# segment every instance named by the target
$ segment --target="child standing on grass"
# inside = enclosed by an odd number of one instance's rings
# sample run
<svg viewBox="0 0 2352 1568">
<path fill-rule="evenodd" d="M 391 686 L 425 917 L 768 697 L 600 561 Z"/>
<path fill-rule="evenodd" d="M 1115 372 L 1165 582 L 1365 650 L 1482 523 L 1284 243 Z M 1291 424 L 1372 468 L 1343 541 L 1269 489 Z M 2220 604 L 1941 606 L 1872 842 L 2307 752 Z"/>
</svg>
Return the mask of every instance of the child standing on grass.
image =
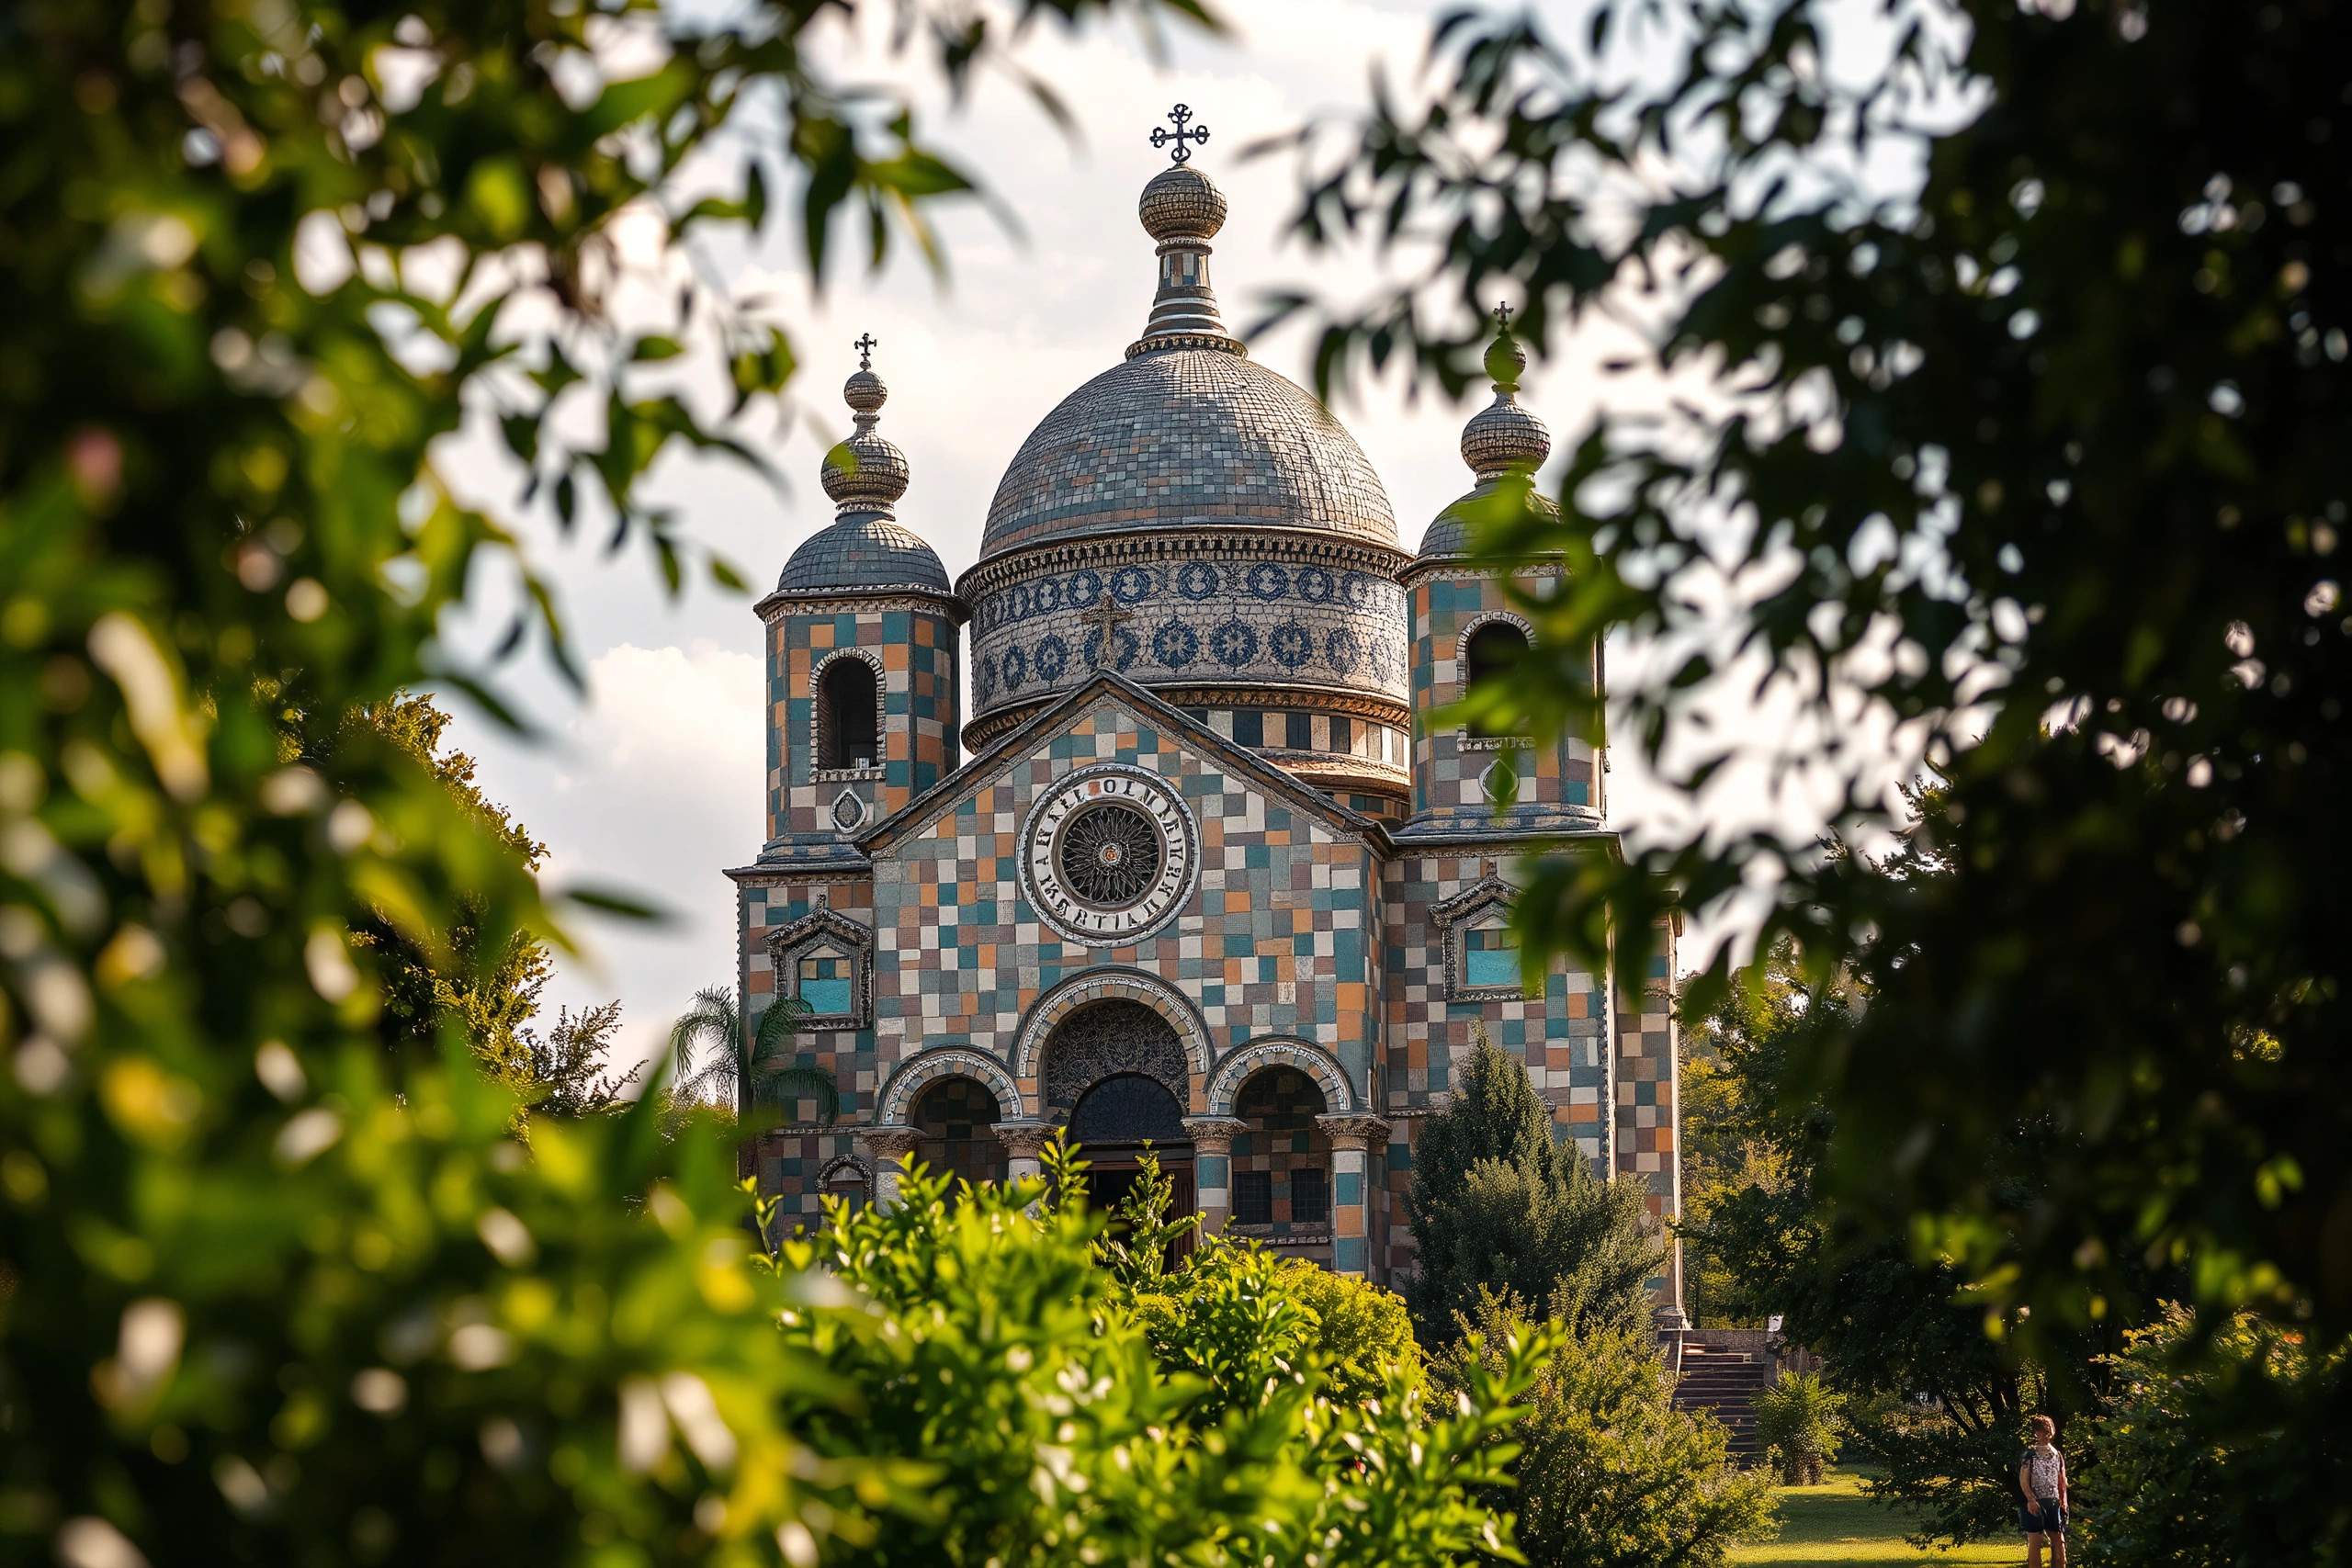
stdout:
<svg viewBox="0 0 2352 1568">
<path fill-rule="evenodd" d="M 2068 1498 L 2068 1483 L 2064 1456 L 2054 1446 L 2055 1424 L 2049 1416 L 2037 1415 L 2030 1421 L 2031 1444 L 2023 1459 L 2018 1479 L 2025 1503 L 2020 1511 L 2020 1525 L 2027 1540 L 2027 1568 L 2041 1568 L 2042 1548 L 2046 1538 L 2052 1555 L 2052 1568 L 2065 1568 L 2066 1555 L 2064 1535 Z"/>
</svg>

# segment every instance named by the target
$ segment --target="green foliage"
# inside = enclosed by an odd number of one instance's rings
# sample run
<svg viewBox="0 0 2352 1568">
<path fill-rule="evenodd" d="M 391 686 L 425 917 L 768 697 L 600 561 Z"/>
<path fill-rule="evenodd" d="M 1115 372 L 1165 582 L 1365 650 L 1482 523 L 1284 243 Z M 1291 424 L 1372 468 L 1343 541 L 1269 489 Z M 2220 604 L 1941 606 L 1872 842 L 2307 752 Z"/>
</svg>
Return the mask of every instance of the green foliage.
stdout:
<svg viewBox="0 0 2352 1568">
<path fill-rule="evenodd" d="M 1758 1441 L 1780 1470 L 1785 1485 L 1820 1484 L 1825 1467 L 1837 1458 L 1845 1397 L 1826 1385 L 1819 1373 L 1794 1374 L 1783 1371 L 1770 1385 L 1753 1395 Z"/>
<path fill-rule="evenodd" d="M 2208 1339 L 2185 1309 L 2175 1306 L 2111 1359 L 2114 1389 L 2089 1431 L 2097 1462 L 2072 1477 L 2075 1506 L 2096 1527 L 2098 1558 L 2124 1568 L 2209 1568 L 2258 1562 L 2343 1562 L 2346 1495 L 2328 1482 L 2342 1463 L 2312 1464 L 2312 1451 L 2339 1451 L 2346 1438 L 2339 1417 L 2349 1365 L 2344 1350 L 2315 1351 L 2302 1335 L 2242 1314 Z"/>
<path fill-rule="evenodd" d="M 669 1041 L 674 1078 L 672 1094 L 683 1106 L 714 1102 L 732 1113 L 741 1100 L 747 1114 L 774 1114 L 787 1122 L 797 1120 L 797 1101 L 814 1099 L 820 1122 L 831 1122 L 840 1112 L 840 1089 L 831 1072 L 782 1055 L 809 1009 L 797 998 L 775 998 L 758 1011 L 747 1031 L 736 988 L 715 985 L 697 991 L 688 1010 L 674 1022 Z"/>
<path fill-rule="evenodd" d="M 1648 1310 L 1646 1285 L 1662 1258 L 1642 1191 L 1634 1182 L 1595 1179 L 1579 1154 L 1555 1143 L 1550 1109 L 1536 1093 L 1522 1065 L 1481 1034 L 1445 1111 L 1425 1121 L 1415 1160 L 1410 1202 L 1421 1268 L 1410 1298 L 1424 1343 L 1441 1344 L 1488 1291 L 1524 1303 L 1539 1303 L 1578 1331 L 1645 1325 Z"/>
<path fill-rule="evenodd" d="M 613 1032 L 617 1027 L 622 1005 L 618 1001 L 585 1008 L 577 1015 L 563 1008 L 544 1038 L 527 1027 L 518 1032 L 526 1055 L 530 1111 L 543 1115 L 573 1117 L 611 1112 L 625 1103 L 624 1092 L 644 1071 L 643 1062 L 616 1077 L 607 1067 Z"/>
<path fill-rule="evenodd" d="M 1570 1336 L 1521 1401 L 1523 1416 L 1509 1435 L 1522 1450 L 1513 1468 L 1519 1490 L 1519 1544 L 1532 1568 L 1646 1568 L 1665 1562 L 1708 1568 L 1727 1562 L 1731 1547 L 1771 1533 L 1770 1482 L 1760 1472 L 1741 1472 L 1727 1458 L 1727 1434 L 1710 1414 L 1676 1411 L 1671 1383 L 1652 1333 L 1606 1326 Z M 1510 1304 L 1489 1292 L 1462 1325 L 1466 1333 L 1432 1361 L 1432 1380 L 1442 1391 L 1461 1387 L 1475 1369 L 1491 1362 L 1511 1323 Z"/>
<path fill-rule="evenodd" d="M 509 1133 L 524 1096 L 488 1081 L 410 980 L 422 969 L 487 999 L 528 988 L 503 963 L 560 931 L 518 832 L 462 797 L 403 691 L 460 692 L 498 716 L 494 660 L 536 644 L 570 661 L 549 586 L 525 565 L 525 610 L 491 661 L 442 638 L 480 566 L 517 547 L 498 522 L 458 499 L 435 457 L 472 414 L 497 416 L 525 501 L 646 550 L 673 592 L 690 565 L 735 583 L 640 496 L 642 476 L 667 456 L 747 454 L 739 421 L 770 414 L 795 361 L 785 336 L 677 270 L 651 319 L 610 315 L 628 262 L 610 228 L 624 208 L 664 247 L 722 225 L 766 225 L 770 186 L 794 191 L 798 242 L 821 269 L 837 214 L 864 213 L 869 256 L 899 233 L 928 245 L 923 207 L 967 181 L 924 147 L 888 90 L 837 87 L 800 50 L 818 6 L 753 0 L 711 26 L 645 1 L 487 0 L 362 9 L 321 0 L 97 0 L 11 7 L 0 66 L 0 1558 L 132 1562 L 806 1562 L 895 1496 L 888 1470 L 811 1468 L 786 1427 L 842 1390 L 763 1325 L 807 1285 L 745 1274 L 745 1213 L 728 1142 L 694 1120 L 669 1140 L 650 1108 Z M 962 82 L 1023 18 L 1198 13 L 1190 0 L 1035 0 L 1002 15 L 921 3 L 891 8 L 933 68 Z M 674 378 L 723 360 L 734 398 L 706 420 Z M 750 147 L 740 198 L 679 199 L 679 170 L 729 182 L 729 149 Z M 502 1000 L 473 1026 L 522 1027 Z"/>
<path fill-rule="evenodd" d="M 1058 1143 L 1046 1150 L 1048 1181 L 973 1187 L 910 1169 L 897 1207 L 853 1212 L 829 1201 L 827 1231 L 813 1243 L 786 1243 L 786 1266 L 819 1261 L 874 1304 L 871 1315 L 828 1312 L 788 1316 L 782 1337 L 821 1357 L 834 1378 L 859 1391 L 856 1406 L 811 1416 L 812 1442 L 830 1459 L 871 1465 L 881 1456 L 920 1456 L 922 1507 L 842 1562 L 1182 1562 L 1207 1564 L 1452 1564 L 1475 1553 L 1510 1556 L 1508 1524 L 1483 1503 L 1513 1451 L 1498 1439 L 1555 1339 L 1521 1331 L 1464 1384 L 1462 1401 L 1431 1402 L 1408 1367 L 1393 1370 L 1378 1400 L 1329 1398 L 1314 1357 L 1312 1315 L 1283 1292 L 1294 1272 L 1256 1248 L 1205 1243 L 1176 1272 L 1134 1276 L 1161 1290 L 1142 1293 L 1097 1259 L 1101 1222 L 1085 1214 L 1083 1167 Z"/>
<path fill-rule="evenodd" d="M 1714 1101 L 1704 1135 L 1715 1149 L 1742 1149 L 1745 1164 L 1773 1174 L 1769 1183 L 1711 1186 L 1682 1224 L 1687 1247 L 1717 1269 L 1724 1288 L 1718 1310 L 1749 1321 L 1781 1314 L 1787 1339 L 1826 1357 L 1829 1384 L 1871 1409 L 1852 1428 L 1852 1445 L 1883 1471 L 1865 1483 L 1869 1495 L 1915 1509 L 1919 1541 L 1968 1542 L 2013 1527 L 2016 1457 L 2027 1416 L 2048 1413 L 2064 1427 L 2097 1395 L 2086 1361 L 2108 1342 L 2084 1332 L 2052 1337 L 2064 1352 L 2051 1364 L 2024 1356 L 2007 1318 L 1987 1309 L 1950 1264 L 1917 1262 L 1908 1245 L 1862 1227 L 1821 1176 L 1837 1121 L 1792 1079 L 1791 1058 L 1845 1032 L 1863 999 L 1850 984 L 1808 987 L 1787 945 L 1773 952 L 1761 979 L 1746 977 L 1702 1011 L 1686 1002 L 1682 1021 L 1688 1048 L 1715 1064 Z"/>
<path fill-rule="evenodd" d="M 1197 1215 L 1169 1220 L 1172 1185 L 1148 1147 L 1140 1171 L 1096 1246 L 1098 1262 L 1108 1269 L 1164 1367 L 1203 1377 L 1215 1393 L 1204 1408 L 1211 1414 L 1260 1398 L 1266 1382 L 1313 1380 L 1321 1395 L 1335 1404 L 1362 1404 L 1385 1397 L 1398 1378 L 1417 1384 L 1422 1359 L 1404 1302 L 1392 1292 L 1299 1259 L 1281 1259 L 1250 1240 L 1206 1239 L 1171 1269 L 1170 1253 L 1197 1225 Z"/>
<path fill-rule="evenodd" d="M 1687 385 L 1671 415 L 1603 416 L 1570 455 L 1558 516 L 1507 508 L 1479 541 L 1499 561 L 1560 551 L 1567 590 L 1521 605 L 1540 635 L 1510 682 L 1527 729 L 1592 728 L 1602 715 L 1588 649 L 1612 627 L 1656 644 L 1649 679 L 1611 694 L 1615 727 L 1688 806 L 1720 784 L 1727 743 L 1709 705 L 1741 689 L 1785 694 L 1774 737 L 1852 734 L 1853 715 L 1902 727 L 1939 769 L 1948 800 L 1931 843 L 1950 874 L 1922 881 L 1690 809 L 1689 829 L 1622 863 L 1563 856 L 1517 904 L 1528 961 L 1567 948 L 1638 983 L 1655 918 L 1769 885 L 1764 936 L 1796 935 L 1815 981 L 1851 968 L 1872 1005 L 1791 1062 L 1838 1116 L 1826 1179 L 1880 1235 L 1913 1239 L 2004 1303 L 2031 1305 L 2030 1335 L 2098 1322 L 2134 1264 L 2191 1263 L 2194 1303 L 2301 1314 L 2332 1339 L 2352 1329 L 2352 1281 L 2338 1217 L 2352 1204 L 2343 865 L 2352 733 L 2340 719 L 2352 649 L 2335 561 L 2351 525 L 2351 208 L 2339 200 L 2352 122 L 2337 63 L 2352 51 L 2352 11 L 2294 0 L 2253 11 L 2167 0 L 2020 6 L 2007 0 L 1901 0 L 1880 26 L 1822 0 L 1699 0 L 1676 8 L 1604 2 L 1570 40 L 1513 7 L 1441 23 L 1426 95 L 1383 96 L 1344 157 L 1314 158 L 1297 226 L 1312 242 L 1411 235 L 1429 270 L 1325 322 L 1326 376 L 1393 354 L 1452 388 L 1471 375 L 1492 299 L 1513 297 L 1521 341 L 1555 355 L 1571 323 L 1643 295 L 1652 349 L 1629 362 Z M 1826 758 L 1840 836 L 1910 825 L 1871 759 L 1841 742 Z"/>
</svg>

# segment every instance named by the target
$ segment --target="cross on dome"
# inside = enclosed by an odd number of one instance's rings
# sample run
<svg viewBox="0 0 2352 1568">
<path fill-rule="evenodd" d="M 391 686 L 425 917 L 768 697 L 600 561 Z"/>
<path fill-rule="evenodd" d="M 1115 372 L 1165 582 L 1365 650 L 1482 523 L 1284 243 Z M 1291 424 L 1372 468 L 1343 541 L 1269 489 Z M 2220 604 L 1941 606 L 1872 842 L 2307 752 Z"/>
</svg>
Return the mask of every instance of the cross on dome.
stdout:
<svg viewBox="0 0 2352 1568">
<path fill-rule="evenodd" d="M 1114 634 L 1121 624 L 1136 618 L 1134 613 L 1118 607 L 1107 583 L 1100 590 L 1092 606 L 1078 617 L 1080 623 L 1099 630 L 1100 639 L 1095 660 L 1098 670 L 1115 665 Z"/>
<path fill-rule="evenodd" d="M 1509 321 L 1513 310 L 1507 301 L 1498 301 L 1491 313 L 1495 318 L 1498 333 L 1508 333 L 1510 330 Z"/>
<path fill-rule="evenodd" d="M 861 355 L 861 370 L 871 370 L 871 354 L 873 349 L 879 346 L 878 342 L 868 331 L 852 344 Z"/>
<path fill-rule="evenodd" d="M 1171 157 L 1175 164 L 1181 164 L 1188 161 L 1191 154 L 1187 142 L 1204 144 L 1211 135 L 1207 127 L 1202 126 L 1188 130 L 1187 125 L 1193 116 L 1188 105 L 1177 103 L 1167 117 L 1176 126 L 1172 131 L 1164 127 L 1153 129 L 1150 139 L 1152 146 L 1159 148 L 1173 143 Z"/>
</svg>

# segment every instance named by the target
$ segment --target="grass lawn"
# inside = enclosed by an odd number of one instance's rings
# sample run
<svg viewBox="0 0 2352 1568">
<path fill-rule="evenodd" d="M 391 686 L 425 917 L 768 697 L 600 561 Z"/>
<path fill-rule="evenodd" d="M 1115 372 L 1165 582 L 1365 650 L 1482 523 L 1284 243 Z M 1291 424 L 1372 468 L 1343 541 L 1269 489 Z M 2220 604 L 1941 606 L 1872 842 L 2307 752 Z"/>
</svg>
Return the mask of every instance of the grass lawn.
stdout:
<svg viewBox="0 0 2352 1568">
<path fill-rule="evenodd" d="M 1844 1565 L 1964 1565 L 1969 1568 L 2006 1565 L 2016 1568 L 2024 1562 L 2023 1537 L 2012 1536 L 1956 1550 L 1922 1551 L 1904 1542 L 1905 1517 L 1887 1506 L 1868 1501 L 1859 1493 L 1862 1476 L 1849 1469 L 1836 1472 L 1820 1486 L 1774 1488 L 1781 1522 L 1781 1537 L 1772 1542 L 1735 1549 L 1731 1558 L 1736 1563 L 1771 1564 L 1778 1568 L 1840 1568 Z"/>
</svg>

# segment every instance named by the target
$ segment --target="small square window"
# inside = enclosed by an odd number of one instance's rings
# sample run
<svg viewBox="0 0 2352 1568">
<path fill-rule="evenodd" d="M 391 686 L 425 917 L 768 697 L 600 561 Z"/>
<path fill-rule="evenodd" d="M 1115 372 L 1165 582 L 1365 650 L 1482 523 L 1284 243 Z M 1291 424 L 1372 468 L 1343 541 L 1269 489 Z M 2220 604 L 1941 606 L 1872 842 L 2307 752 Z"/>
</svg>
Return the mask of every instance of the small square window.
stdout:
<svg viewBox="0 0 2352 1568">
<path fill-rule="evenodd" d="M 1291 1221 L 1295 1224 L 1327 1224 L 1330 1218 L 1329 1174 L 1319 1167 L 1294 1168 L 1289 1173 Z"/>
<path fill-rule="evenodd" d="M 1515 934 L 1505 929 L 1472 930 L 1464 933 L 1464 984 L 1470 987 L 1515 987 L 1520 983 L 1519 957 Z"/>
<path fill-rule="evenodd" d="M 1272 1215 L 1272 1179 L 1270 1170 L 1235 1171 L 1233 1178 L 1233 1223 L 1249 1225 L 1271 1224 Z"/>
<path fill-rule="evenodd" d="M 797 995 L 817 1016 L 842 1016 L 852 1012 L 852 960 L 843 956 L 804 957 L 798 961 Z"/>
</svg>

